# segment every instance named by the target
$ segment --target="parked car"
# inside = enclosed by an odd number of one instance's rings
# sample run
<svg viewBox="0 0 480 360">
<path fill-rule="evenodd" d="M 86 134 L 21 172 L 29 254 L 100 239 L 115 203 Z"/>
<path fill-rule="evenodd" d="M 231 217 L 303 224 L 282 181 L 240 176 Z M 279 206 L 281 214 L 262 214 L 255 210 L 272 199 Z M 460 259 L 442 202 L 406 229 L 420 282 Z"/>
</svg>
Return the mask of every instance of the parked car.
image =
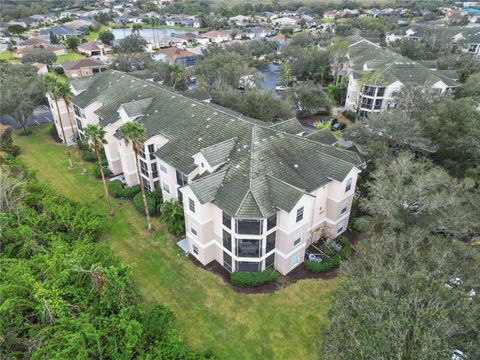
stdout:
<svg viewBox="0 0 480 360">
<path fill-rule="evenodd" d="M 288 87 L 286 86 L 281 85 L 277 85 L 275 89 L 277 91 L 284 91 L 288 89 Z"/>
<path fill-rule="evenodd" d="M 337 121 L 336 123 L 331 125 L 331 130 L 334 131 L 342 131 L 346 129 L 347 127 L 347 125 L 339 122 Z"/>
</svg>

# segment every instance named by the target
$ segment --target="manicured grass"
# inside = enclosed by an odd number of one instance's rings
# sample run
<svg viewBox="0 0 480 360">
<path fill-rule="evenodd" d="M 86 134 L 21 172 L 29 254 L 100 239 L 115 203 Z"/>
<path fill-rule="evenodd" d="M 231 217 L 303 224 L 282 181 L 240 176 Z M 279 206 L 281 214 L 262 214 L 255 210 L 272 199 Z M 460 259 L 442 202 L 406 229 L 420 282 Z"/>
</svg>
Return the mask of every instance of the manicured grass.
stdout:
<svg viewBox="0 0 480 360">
<path fill-rule="evenodd" d="M 86 58 L 86 56 L 80 53 L 74 52 L 73 50 L 69 49 L 68 49 L 66 54 L 58 56 L 56 62 L 56 63 L 61 64 L 66 61 L 68 60 L 71 61 L 79 60 L 85 58 Z"/>
<path fill-rule="evenodd" d="M 8 50 L 2 50 L 4 51 L 0 51 L 0 60 L 4 60 L 5 61 L 17 63 L 21 61 L 20 60 L 12 57 L 12 52 Z"/>
<path fill-rule="evenodd" d="M 87 41 L 91 41 L 97 39 L 99 35 L 99 33 L 104 31 L 108 30 L 108 27 L 104 25 L 102 25 L 98 32 L 90 32 L 87 36 L 86 34 L 85 38 Z"/>
<path fill-rule="evenodd" d="M 157 219 L 154 223 L 155 233 L 148 235 L 143 232 L 145 221 L 127 201 L 113 200 L 116 215 L 108 220 L 104 240 L 109 242 L 116 253 L 123 257 L 132 266 L 135 279 L 147 301 L 155 300 L 170 305 L 177 315 L 179 329 L 185 340 L 192 348 L 205 351 L 210 350 L 221 359 L 318 359 L 317 341 L 326 323 L 325 316 L 338 280 L 302 280 L 274 293 L 249 295 L 236 293 L 217 275 L 199 268 L 182 255 L 171 235 L 167 234 Z M 35 169 L 40 180 L 49 182 L 62 193 L 76 200 L 91 204 L 106 213 L 101 182 L 90 177 L 82 175 L 75 149 L 71 148 L 77 167 L 70 172 L 67 168 L 67 160 L 63 146 L 54 143 L 48 135 L 50 124 L 31 128 L 32 136 L 14 135 L 14 142 L 22 148 L 21 158 L 31 167 Z"/>
</svg>

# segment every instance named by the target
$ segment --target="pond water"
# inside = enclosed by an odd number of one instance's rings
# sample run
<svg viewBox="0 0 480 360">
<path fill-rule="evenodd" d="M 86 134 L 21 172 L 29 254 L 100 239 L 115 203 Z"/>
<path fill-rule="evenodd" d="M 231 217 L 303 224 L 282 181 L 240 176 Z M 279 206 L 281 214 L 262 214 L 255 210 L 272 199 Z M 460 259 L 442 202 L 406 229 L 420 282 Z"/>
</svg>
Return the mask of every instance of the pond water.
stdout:
<svg viewBox="0 0 480 360">
<path fill-rule="evenodd" d="M 155 31 L 155 36 L 163 36 L 165 35 L 170 36 L 174 36 L 177 34 L 191 33 L 198 34 L 198 31 L 181 30 L 175 29 L 157 28 L 153 29 L 151 28 L 148 28 L 140 30 L 140 35 L 148 41 L 153 39 L 153 31 Z M 116 42 L 117 41 L 131 34 L 131 29 L 129 28 L 121 29 L 123 28 L 116 28 L 111 30 L 115 37 Z"/>
<path fill-rule="evenodd" d="M 278 65 L 271 63 L 258 69 L 263 76 L 263 78 L 262 85 L 263 89 L 268 90 L 275 92 L 275 88 L 280 79 L 279 65 Z"/>
</svg>

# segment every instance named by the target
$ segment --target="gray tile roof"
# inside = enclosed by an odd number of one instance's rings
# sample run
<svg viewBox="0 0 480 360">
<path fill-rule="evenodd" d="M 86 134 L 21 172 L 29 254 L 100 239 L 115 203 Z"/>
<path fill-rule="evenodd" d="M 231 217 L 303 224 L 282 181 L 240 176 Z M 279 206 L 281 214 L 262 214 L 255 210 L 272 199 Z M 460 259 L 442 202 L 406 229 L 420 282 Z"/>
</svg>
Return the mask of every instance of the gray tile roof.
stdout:
<svg viewBox="0 0 480 360">
<path fill-rule="evenodd" d="M 326 145 L 332 145 L 338 142 L 338 140 L 329 129 L 321 129 L 306 136 L 308 139 L 319 142 Z"/>
<path fill-rule="evenodd" d="M 346 41 L 349 45 L 348 54 L 353 75 L 356 79 L 360 79 L 365 72 L 365 66 L 373 72 L 378 70 L 378 78 L 367 80 L 367 85 L 388 85 L 398 81 L 404 84 L 411 84 L 419 86 L 430 86 L 442 80 L 447 86 L 454 87 L 459 85 L 451 79 L 428 68 L 421 63 L 410 59 L 399 54 L 387 48 L 383 48 L 357 35 L 346 37 Z"/>
<path fill-rule="evenodd" d="M 133 107 L 137 113 L 143 113 L 136 120 L 146 128 L 146 139 L 156 135 L 161 135 L 170 140 L 156 152 L 156 156 L 185 174 L 189 174 L 196 168 L 192 156 L 201 152 L 210 164 L 219 167 L 213 174 L 204 174 L 188 184 L 202 203 L 211 202 L 215 204 L 233 217 L 256 218 L 269 216 L 279 208 L 289 211 L 303 195 L 325 185 L 333 179 L 342 181 L 353 168 L 363 163 L 357 154 L 320 143 L 310 139 L 292 134 L 260 121 L 242 116 L 230 110 L 188 98 L 168 89 L 114 70 L 109 70 L 97 76 L 88 89 L 73 99 L 74 103 L 83 108 L 97 99 L 104 104 L 97 112 L 102 118 L 101 125 L 106 125 L 119 119 L 117 111 L 120 106 Z M 278 125 L 281 129 L 289 123 L 288 129 L 298 127 L 291 121 Z"/>
<path fill-rule="evenodd" d="M 298 120 L 294 118 L 279 122 L 270 126 L 273 128 L 277 130 L 286 132 L 290 134 L 299 134 L 304 132 L 305 130 Z"/>
</svg>

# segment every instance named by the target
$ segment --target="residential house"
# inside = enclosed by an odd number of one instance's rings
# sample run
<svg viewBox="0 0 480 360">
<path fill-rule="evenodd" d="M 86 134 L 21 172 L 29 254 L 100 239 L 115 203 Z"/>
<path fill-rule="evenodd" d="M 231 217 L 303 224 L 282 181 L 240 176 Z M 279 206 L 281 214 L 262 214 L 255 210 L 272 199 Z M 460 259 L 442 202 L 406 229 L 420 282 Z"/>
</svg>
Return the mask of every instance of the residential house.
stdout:
<svg viewBox="0 0 480 360">
<path fill-rule="evenodd" d="M 215 30 L 207 32 L 201 34 L 202 37 L 207 38 L 208 38 L 210 42 L 215 43 L 220 43 L 225 42 L 230 40 L 230 34 L 227 32 Z"/>
<path fill-rule="evenodd" d="M 11 20 L 7 23 L 10 25 L 19 25 L 23 27 L 37 27 L 40 25 L 40 21 L 34 18 L 30 17 L 26 17 L 22 18 Z"/>
<path fill-rule="evenodd" d="M 267 38 L 267 40 L 274 41 L 278 44 L 278 48 L 279 50 L 283 48 L 287 43 L 288 40 L 286 36 L 280 33 L 277 34 L 271 37 Z"/>
<path fill-rule="evenodd" d="M 231 17 L 228 20 L 229 23 L 239 26 L 243 26 L 251 22 L 251 20 L 252 20 L 250 16 L 238 15 L 237 16 Z"/>
<path fill-rule="evenodd" d="M 48 74 L 48 68 L 46 64 L 38 63 L 36 62 L 31 65 L 37 68 L 37 74 L 40 75 L 44 75 Z"/>
<path fill-rule="evenodd" d="M 297 19 L 295 19 L 287 17 L 280 17 L 282 18 L 277 18 L 273 20 L 272 19 L 272 24 L 279 27 L 294 27 L 297 23 Z"/>
<path fill-rule="evenodd" d="M 81 37 L 84 35 L 84 31 L 75 30 L 68 28 L 63 25 L 60 25 L 49 28 L 40 30 L 39 35 L 41 37 L 46 38 L 44 39 L 49 39 L 50 35 L 50 33 L 52 33 L 58 37 L 65 39 L 65 38 L 72 37 Z"/>
<path fill-rule="evenodd" d="M 430 69 L 419 62 L 407 58 L 387 48 L 383 48 L 359 36 L 355 35 L 346 38 L 348 45 L 347 61 L 345 75 L 349 78 L 345 108 L 352 111 L 359 112 L 360 116 L 366 116 L 370 113 L 396 107 L 395 94 L 405 85 L 419 86 L 432 89 L 441 94 L 452 92 L 458 86 L 457 82 L 444 74 Z"/>
<path fill-rule="evenodd" d="M 473 54 L 475 57 L 480 58 L 480 27 L 462 27 L 460 32 L 456 33 L 452 38 L 455 45 L 459 46 L 466 52 Z"/>
<path fill-rule="evenodd" d="M 44 44 L 46 45 L 34 46 L 24 46 L 21 48 L 17 48 L 13 54 L 12 54 L 14 58 L 22 58 L 25 54 L 30 52 L 33 49 L 37 47 L 43 47 L 52 51 L 56 56 L 60 56 L 66 54 L 66 48 L 62 45 L 54 45 Z"/>
<path fill-rule="evenodd" d="M 16 45 L 17 50 L 28 48 L 40 47 L 44 47 L 48 45 L 49 43 L 48 41 L 42 38 L 38 37 L 32 37 L 28 39 L 21 42 Z"/>
<path fill-rule="evenodd" d="M 90 58 L 82 59 L 76 61 L 66 61 L 62 64 L 66 77 L 71 78 L 88 77 L 101 72 L 107 70 L 107 65 L 102 61 L 96 59 Z"/>
<path fill-rule="evenodd" d="M 140 176 L 142 186 L 148 190 L 161 189 L 164 201 L 177 200 L 184 204 L 186 235 L 179 243 L 203 265 L 216 261 L 228 271 L 260 271 L 272 267 L 286 275 L 304 261 L 305 248 L 322 236 L 335 238 L 347 229 L 357 178 L 363 163 L 357 154 L 302 136 L 303 128 L 295 118 L 273 125 L 246 117 L 227 109 L 183 96 L 162 86 L 113 70 L 109 70 L 96 77 L 71 82 L 75 95 L 72 100 L 76 126 L 81 137 L 87 124 L 98 124 L 105 130 L 107 142 L 104 146 L 109 168 L 114 174 L 123 174 L 128 187 L 137 184 Z M 123 140 L 119 127 L 129 121 L 135 121 L 145 128 L 145 141 L 140 155 L 138 175 L 132 147 Z"/>
<path fill-rule="evenodd" d="M 187 50 L 180 49 L 176 47 L 170 47 L 168 48 L 162 49 L 154 53 L 153 56 L 154 59 L 168 62 L 171 64 L 178 64 L 182 65 L 186 67 L 196 65 L 197 57 L 199 56 Z"/>
<path fill-rule="evenodd" d="M 89 20 L 79 19 L 64 23 L 63 26 L 71 30 L 80 32 L 83 36 L 85 32 L 94 22 Z"/>
<path fill-rule="evenodd" d="M 103 43 L 99 41 L 94 40 L 82 44 L 77 47 L 77 50 L 82 53 L 86 54 L 88 56 L 96 56 L 105 55 L 113 49 L 110 45 L 103 44 Z"/>
</svg>

